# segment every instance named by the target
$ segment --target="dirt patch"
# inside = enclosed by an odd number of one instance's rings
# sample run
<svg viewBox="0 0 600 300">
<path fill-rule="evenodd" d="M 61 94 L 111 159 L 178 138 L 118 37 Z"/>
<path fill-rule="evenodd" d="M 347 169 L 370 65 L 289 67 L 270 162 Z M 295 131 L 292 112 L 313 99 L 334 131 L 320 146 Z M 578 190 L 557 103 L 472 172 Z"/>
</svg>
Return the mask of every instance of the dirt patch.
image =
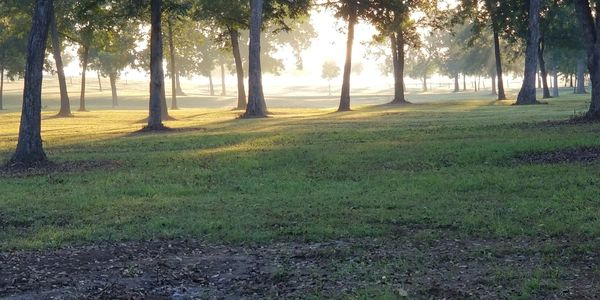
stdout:
<svg viewBox="0 0 600 300">
<path fill-rule="evenodd" d="M 584 147 L 574 148 L 553 151 L 528 153 L 520 154 L 515 157 L 515 161 L 519 163 L 542 164 L 570 163 L 577 162 L 592 162 L 600 159 L 600 146 L 588 146 Z"/>
<path fill-rule="evenodd" d="M 85 161 L 71 161 L 54 163 L 56 162 L 48 162 L 31 167 L 25 167 L 21 165 L 6 165 L 0 167 L 0 177 L 22 177 L 39 176 L 60 173 L 69 173 L 90 171 L 98 169 L 109 170 L 119 168 L 125 163 L 121 161 L 93 161 L 95 160 Z"/>
<path fill-rule="evenodd" d="M 410 241 L 415 238 L 407 237 L 390 240 L 367 239 L 334 241 L 319 243 L 280 243 L 258 246 L 240 246 L 212 245 L 190 240 L 170 241 L 153 241 L 96 245 L 43 251 L 0 253 L 0 298 L 13 299 L 46 299 L 56 297 L 66 299 L 94 298 L 127 299 L 222 299 L 303 298 L 313 296 L 328 298 L 354 294 L 370 290 L 388 290 L 399 296 L 406 295 L 417 298 L 459 298 L 494 299 L 521 296 L 530 299 L 564 298 L 591 299 L 600 294 L 598 266 L 600 261 L 599 252 L 578 252 L 573 249 L 582 241 L 558 240 L 496 240 L 445 238 L 424 242 Z M 555 248 L 558 255 L 550 256 L 541 249 Z"/>
</svg>

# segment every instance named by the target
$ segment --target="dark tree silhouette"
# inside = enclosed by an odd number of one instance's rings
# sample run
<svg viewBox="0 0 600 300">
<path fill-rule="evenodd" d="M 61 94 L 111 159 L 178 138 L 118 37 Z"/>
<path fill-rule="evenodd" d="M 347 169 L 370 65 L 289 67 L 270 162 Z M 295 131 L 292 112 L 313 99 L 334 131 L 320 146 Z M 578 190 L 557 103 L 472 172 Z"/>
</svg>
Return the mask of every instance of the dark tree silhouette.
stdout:
<svg viewBox="0 0 600 300">
<path fill-rule="evenodd" d="M 149 112 L 148 124 L 145 130 L 163 130 L 165 127 L 162 122 L 162 112 L 166 107 L 164 95 L 164 73 L 162 64 L 163 62 L 163 47 L 161 22 L 162 4 L 162 0 L 152 0 L 151 5 L 151 62 L 151 80 L 150 89 Z"/>
</svg>

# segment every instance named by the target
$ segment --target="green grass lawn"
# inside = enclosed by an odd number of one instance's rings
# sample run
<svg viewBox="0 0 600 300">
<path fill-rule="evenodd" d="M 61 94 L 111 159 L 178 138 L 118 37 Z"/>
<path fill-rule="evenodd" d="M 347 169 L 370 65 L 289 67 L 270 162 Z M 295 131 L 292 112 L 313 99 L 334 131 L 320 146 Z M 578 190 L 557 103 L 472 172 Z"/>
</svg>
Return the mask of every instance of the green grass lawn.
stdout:
<svg viewBox="0 0 600 300">
<path fill-rule="evenodd" d="M 83 160 L 120 161 L 119 168 L 26 177 L 0 177 L 0 250 L 43 248 L 102 241 L 137 240 L 152 238 L 194 238 L 221 243 L 270 243 L 274 241 L 317 241 L 346 238 L 391 237 L 400 233 L 402 228 L 421 228 L 424 240 L 429 229 L 445 228 L 460 236 L 494 238 L 541 237 L 568 237 L 595 242 L 583 243 L 581 247 L 592 247 L 600 236 L 599 163 L 522 164 L 513 159 L 518 154 L 600 144 L 598 124 L 567 125 L 541 123 L 548 120 L 567 120 L 576 112 L 586 111 L 587 98 L 570 95 L 549 101 L 549 105 L 518 107 L 492 101 L 492 97 L 440 94 L 411 96 L 417 104 L 404 107 L 363 106 L 350 113 L 335 113 L 330 109 L 273 109 L 269 119 L 237 120 L 238 113 L 222 109 L 188 109 L 171 112 L 177 121 L 167 122 L 168 126 L 186 130 L 157 134 L 131 134 L 144 125 L 138 122 L 146 116 L 145 110 L 97 111 L 76 114 L 76 118 L 54 119 L 50 111 L 44 112 L 43 139 L 49 158 L 56 162 Z M 15 146 L 19 116 L 14 110 L 0 114 L 0 157 L 7 160 Z"/>
</svg>

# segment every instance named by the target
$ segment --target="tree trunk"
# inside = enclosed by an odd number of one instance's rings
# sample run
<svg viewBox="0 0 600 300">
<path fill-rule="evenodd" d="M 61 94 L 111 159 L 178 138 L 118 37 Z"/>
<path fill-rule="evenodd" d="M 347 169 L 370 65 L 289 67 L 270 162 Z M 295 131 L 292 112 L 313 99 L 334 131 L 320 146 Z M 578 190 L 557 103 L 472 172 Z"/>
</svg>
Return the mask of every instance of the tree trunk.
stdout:
<svg viewBox="0 0 600 300">
<path fill-rule="evenodd" d="M 463 73 L 463 91 L 467 91 L 466 78 L 467 77 L 466 74 Z"/>
<path fill-rule="evenodd" d="M 585 59 L 581 58 L 580 57 L 577 61 L 577 73 L 576 94 L 586 94 L 587 92 L 585 88 Z"/>
<path fill-rule="evenodd" d="M 587 113 L 587 118 L 600 119 L 600 38 L 598 35 L 600 28 L 598 28 L 598 21 L 594 19 L 594 15 L 598 19 L 597 10 L 597 6 L 593 14 L 588 0 L 575 0 L 574 2 L 578 21 L 582 29 L 584 44 L 586 49 L 588 61 L 588 68 L 592 84 L 591 89 L 591 102 L 590 107 Z"/>
<path fill-rule="evenodd" d="M 539 22 L 540 0 L 530 0 L 529 17 L 528 15 L 529 22 L 525 67 L 523 84 L 519 93 L 516 104 L 521 105 L 537 104 L 535 83 L 537 70 L 537 50 L 539 43 L 540 36 L 539 31 Z"/>
<path fill-rule="evenodd" d="M 457 73 L 455 73 L 454 76 L 454 88 L 453 92 L 456 93 L 460 92 L 459 78 L 459 74 Z"/>
<path fill-rule="evenodd" d="M 4 80 L 4 66 L 0 66 L 0 110 L 4 110 L 3 99 Z"/>
<path fill-rule="evenodd" d="M 497 87 L 497 96 L 498 94 L 497 100 L 500 101 L 507 99 L 505 92 L 503 80 L 503 71 L 501 54 L 501 50 L 499 37 L 499 33 L 496 24 L 493 29 L 495 56 L 496 65 Z"/>
<path fill-rule="evenodd" d="M 425 76 L 427 75 L 423 76 L 423 80 L 422 81 L 423 85 L 422 88 L 423 92 L 428 92 L 427 80 L 427 76 Z"/>
<path fill-rule="evenodd" d="M 497 81 L 497 74 L 494 72 L 492 72 L 491 77 L 492 91 L 492 95 L 496 95 L 498 94 L 497 85 L 496 87 Z"/>
<path fill-rule="evenodd" d="M 214 85 L 212 75 L 211 73 L 208 73 L 209 85 L 209 92 L 210 96 L 214 96 L 215 95 L 214 90 Z"/>
<path fill-rule="evenodd" d="M 53 10 L 53 0 L 38 0 L 35 4 L 31 29 L 28 41 L 27 62 L 25 69 L 23 101 L 18 143 L 14 154 L 9 162 L 10 165 L 17 165 L 26 167 L 46 162 L 47 158 L 43 149 L 43 145 L 41 137 L 41 98 L 43 75 L 43 68 L 45 55 L 45 51 L 51 17 Z"/>
<path fill-rule="evenodd" d="M 251 0 L 250 40 L 249 51 L 249 89 L 248 102 L 244 116 L 245 118 L 254 117 L 267 117 L 267 109 L 263 91 L 262 81 L 261 58 L 260 60 L 261 48 L 260 41 L 261 35 L 264 0 Z"/>
<path fill-rule="evenodd" d="M 350 111 L 350 85 L 352 62 L 352 57 L 355 26 L 357 22 L 356 0 L 351 0 L 349 7 L 350 10 L 348 20 L 348 29 L 346 51 L 346 57 L 343 76 L 343 81 L 340 100 L 340 104 L 337 112 Z M 401 45 L 397 45 L 398 49 Z"/>
<path fill-rule="evenodd" d="M 53 54 L 56 66 L 59 84 L 60 94 L 61 99 L 60 102 L 60 108 L 59 112 L 56 116 L 63 117 L 68 117 L 72 116 L 70 105 L 70 101 L 67 89 L 66 78 L 65 79 L 64 66 L 61 54 L 61 47 L 58 30 L 56 22 L 56 17 L 54 11 L 51 18 L 50 31 L 51 29 L 51 38 Z"/>
<path fill-rule="evenodd" d="M 405 59 L 405 54 L 404 47 L 405 43 L 403 33 L 400 29 L 395 33 L 397 34 L 392 34 L 391 38 L 392 50 L 392 55 L 394 70 L 394 98 L 392 102 L 394 104 L 404 104 L 408 103 L 405 97 L 404 69 Z"/>
<path fill-rule="evenodd" d="M 238 86 L 238 103 L 236 109 L 239 110 L 245 110 L 247 105 L 246 104 L 246 96 L 244 82 L 244 76 L 243 63 L 241 57 L 239 42 L 239 31 L 230 28 L 229 31 L 231 40 L 234 59 L 235 63 Z"/>
<path fill-rule="evenodd" d="M 118 99 L 116 83 L 116 74 L 111 73 L 110 75 L 109 73 L 109 77 L 111 88 L 112 102 L 112 106 L 113 108 L 119 106 Z"/>
<path fill-rule="evenodd" d="M 552 98 L 550 94 L 550 92 L 548 84 L 548 74 L 545 63 L 544 55 L 545 49 L 545 44 L 544 39 L 542 36 L 540 39 L 538 50 L 538 61 L 540 65 L 540 70 L 542 82 L 543 94 L 543 99 L 545 99 Z"/>
<path fill-rule="evenodd" d="M 221 86 L 222 90 L 221 92 L 221 96 L 225 96 L 227 95 L 225 78 L 225 68 L 224 63 L 221 62 Z"/>
<path fill-rule="evenodd" d="M 148 126 L 147 124 L 146 130 L 161 130 L 165 128 L 162 122 L 161 113 L 161 103 L 164 99 L 163 93 L 164 89 L 164 73 L 162 64 L 163 62 L 163 52 L 162 33 L 161 22 L 162 0 L 151 0 L 151 63 L 150 61 L 151 76 Z"/>
<path fill-rule="evenodd" d="M 86 111 L 85 95 L 86 89 L 86 73 L 88 64 L 90 47 L 87 45 L 83 45 L 84 49 L 82 61 L 82 72 L 81 83 L 80 104 L 79 111 Z"/>
<path fill-rule="evenodd" d="M 103 89 L 101 79 L 101 75 L 99 71 L 95 72 L 97 73 L 97 75 L 99 90 L 101 92 L 103 92 Z"/>
<path fill-rule="evenodd" d="M 182 89 L 180 81 L 180 76 L 179 71 L 178 69 L 176 75 L 177 95 L 180 96 L 187 96 L 187 95 Z"/>
<path fill-rule="evenodd" d="M 174 42 L 172 26 L 172 19 L 173 18 L 169 17 L 167 23 L 168 27 L 169 39 L 169 49 L 171 61 L 170 68 L 171 66 L 171 86 L 172 98 L 171 109 L 178 109 L 177 100 L 177 91 L 176 74 L 177 72 L 176 63 Z"/>
</svg>

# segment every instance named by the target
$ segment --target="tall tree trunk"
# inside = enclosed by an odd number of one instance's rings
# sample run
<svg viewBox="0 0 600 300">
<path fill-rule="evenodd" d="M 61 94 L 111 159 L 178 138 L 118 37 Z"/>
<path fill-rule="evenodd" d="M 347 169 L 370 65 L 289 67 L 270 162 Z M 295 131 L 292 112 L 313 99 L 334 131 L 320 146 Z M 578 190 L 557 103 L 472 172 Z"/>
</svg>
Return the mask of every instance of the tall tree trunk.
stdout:
<svg viewBox="0 0 600 300">
<path fill-rule="evenodd" d="M 223 62 L 221 62 L 221 86 L 222 90 L 221 92 L 221 96 L 226 96 L 227 94 L 226 87 L 225 76 L 225 67 Z"/>
<path fill-rule="evenodd" d="M 4 82 L 4 66 L 1 66 L 0 64 L 0 110 L 4 110 L 3 100 Z"/>
<path fill-rule="evenodd" d="M 95 72 L 97 73 L 98 83 L 100 93 L 101 92 L 103 92 L 102 82 L 101 79 L 101 75 L 99 71 Z"/>
<path fill-rule="evenodd" d="M 244 82 L 244 76 L 243 63 L 241 57 L 239 42 L 239 32 L 235 29 L 230 28 L 229 31 L 232 45 L 232 49 L 235 63 L 237 79 L 238 99 L 237 110 L 245 110 L 247 105 L 246 102 L 246 96 Z"/>
<path fill-rule="evenodd" d="M 550 94 L 549 86 L 548 85 L 548 74 L 545 63 L 544 55 L 545 49 L 545 44 L 544 39 L 545 38 L 541 37 L 539 42 L 538 53 L 538 61 L 540 65 L 540 71 L 542 80 L 543 96 L 544 99 L 552 98 Z"/>
<path fill-rule="evenodd" d="M 89 45 L 83 45 L 84 49 L 82 61 L 82 72 L 81 83 L 80 104 L 79 111 L 86 111 L 85 95 L 86 91 L 86 75 L 89 57 L 89 53 L 90 49 Z"/>
<path fill-rule="evenodd" d="M 497 85 L 497 74 L 494 72 L 491 73 L 492 95 L 496 95 L 498 94 Z"/>
<path fill-rule="evenodd" d="M 110 72 L 109 77 L 111 88 L 112 102 L 112 106 L 113 108 L 119 106 L 118 99 L 116 83 L 116 74 L 111 73 Z"/>
<path fill-rule="evenodd" d="M 177 100 L 177 92 L 176 75 L 177 73 L 175 52 L 174 41 L 172 26 L 172 19 L 173 18 L 169 17 L 167 23 L 168 27 L 169 39 L 169 49 L 171 61 L 170 68 L 171 66 L 171 84 L 172 96 L 171 109 L 178 109 Z"/>
<path fill-rule="evenodd" d="M 357 22 L 357 15 L 356 0 L 351 0 L 349 7 L 350 10 L 348 20 L 348 28 L 346 50 L 346 57 L 343 76 L 343 81 L 340 100 L 340 104 L 337 112 L 350 111 L 350 85 L 352 62 L 352 58 L 353 46 L 355 30 L 355 25 Z M 400 45 L 397 45 L 399 49 Z"/>
<path fill-rule="evenodd" d="M 177 94 L 179 96 L 187 96 L 185 92 L 182 89 L 180 81 L 180 73 L 178 69 L 176 75 Z"/>
<path fill-rule="evenodd" d="M 575 75 L 571 74 L 570 75 L 570 80 L 569 87 L 572 88 L 574 87 L 574 83 L 573 76 Z"/>
<path fill-rule="evenodd" d="M 214 89 L 214 85 L 213 80 L 212 73 L 209 72 L 208 74 L 209 84 L 209 92 L 210 96 L 214 96 L 215 94 Z"/>
<path fill-rule="evenodd" d="M 504 86 L 503 79 L 503 70 L 501 52 L 500 42 L 499 37 L 499 33 L 496 25 L 494 25 L 493 33 L 494 41 L 494 48 L 496 65 L 497 85 L 497 96 L 498 94 L 497 100 L 501 101 L 507 99 Z"/>
<path fill-rule="evenodd" d="M 250 40 L 249 51 L 249 90 L 248 101 L 244 117 L 267 117 L 267 109 L 263 91 L 262 81 L 261 58 L 260 60 L 261 48 L 260 41 L 261 35 L 264 0 L 251 0 Z"/>
<path fill-rule="evenodd" d="M 454 76 L 454 88 L 453 92 L 456 93 L 460 92 L 459 77 L 459 73 L 455 73 Z"/>
<path fill-rule="evenodd" d="M 591 102 L 590 107 L 587 113 L 587 117 L 595 119 L 600 119 L 600 36 L 599 38 L 600 30 L 598 23 L 598 18 L 600 18 L 598 14 L 598 7 L 596 6 L 593 14 L 588 0 L 574 0 L 577 17 L 582 29 L 584 43 L 587 53 L 588 62 L 588 67 L 592 84 L 591 89 Z"/>
<path fill-rule="evenodd" d="M 60 94 L 61 99 L 60 102 L 60 109 L 57 116 L 62 117 L 67 117 L 72 116 L 70 105 L 70 101 L 67 89 L 66 78 L 65 79 L 64 66 L 61 54 L 61 47 L 58 30 L 56 22 L 56 17 L 54 11 L 52 14 L 50 27 L 51 33 L 50 32 L 51 38 L 53 55 L 56 65 L 59 84 Z"/>
<path fill-rule="evenodd" d="M 151 60 L 150 64 L 151 72 L 150 97 L 149 104 L 149 113 L 148 124 L 145 130 L 161 130 L 165 128 L 162 122 L 162 107 L 161 102 L 165 101 L 164 96 L 164 73 L 162 64 L 163 62 L 163 48 L 161 23 L 162 5 L 162 0 L 151 0 Z"/>
<path fill-rule="evenodd" d="M 539 43 L 540 36 L 539 31 L 539 22 L 540 0 L 530 0 L 529 17 L 528 15 L 529 22 L 525 67 L 523 84 L 519 93 L 516 104 L 520 105 L 537 104 L 535 83 L 537 70 L 537 50 Z"/>
<path fill-rule="evenodd" d="M 463 73 L 463 91 L 467 91 L 466 77 L 467 77 L 465 73 Z"/>
<path fill-rule="evenodd" d="M 35 4 L 33 15 L 32 25 L 28 40 L 27 61 L 25 69 L 23 100 L 22 110 L 18 141 L 16 150 L 9 162 L 10 165 L 30 166 L 46 162 L 47 158 L 43 148 L 41 136 L 41 97 L 45 51 L 51 17 L 53 10 L 53 0 L 38 0 Z"/>
<path fill-rule="evenodd" d="M 587 92 L 585 88 L 585 59 L 581 58 L 580 57 L 577 61 L 577 77 L 576 94 L 586 94 Z"/>
<path fill-rule="evenodd" d="M 394 104 L 404 104 L 408 103 L 405 97 L 404 69 L 405 59 L 405 53 L 404 48 L 405 42 L 402 30 L 398 30 L 396 33 L 391 35 L 392 55 L 394 70 L 394 98 L 392 102 Z"/>
</svg>

